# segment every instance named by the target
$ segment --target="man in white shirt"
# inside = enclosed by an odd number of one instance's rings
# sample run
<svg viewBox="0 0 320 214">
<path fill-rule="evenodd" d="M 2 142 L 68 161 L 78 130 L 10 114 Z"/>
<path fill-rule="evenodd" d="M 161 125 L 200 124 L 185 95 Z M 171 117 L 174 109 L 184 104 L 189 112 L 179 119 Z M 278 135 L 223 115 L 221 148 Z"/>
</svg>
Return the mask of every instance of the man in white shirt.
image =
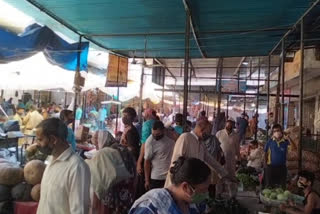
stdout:
<svg viewBox="0 0 320 214">
<path fill-rule="evenodd" d="M 55 214 L 59 213 L 68 214 L 88 214 L 90 202 L 90 179 L 91 177 L 89 168 L 85 162 L 77 155 L 72 150 L 66 140 L 68 131 L 66 125 L 60 120 L 56 118 L 51 118 L 41 122 L 37 127 L 36 133 L 39 150 L 43 153 L 48 155 L 52 155 L 52 162 L 46 167 L 41 184 L 41 195 L 39 204 L 37 214 Z"/>
<path fill-rule="evenodd" d="M 221 148 L 223 151 L 225 159 L 225 163 L 224 167 L 225 169 L 228 173 L 228 175 L 232 177 L 235 176 L 237 158 L 238 160 L 240 157 L 240 139 L 238 134 L 234 132 L 233 127 L 233 123 L 234 121 L 229 119 L 226 123 L 225 128 L 225 129 L 218 131 L 216 135 L 221 144 Z M 225 183 L 228 188 L 229 192 L 233 195 L 236 187 L 231 183 Z M 217 192 L 218 194 L 222 193 L 223 189 L 226 186 L 223 184 L 217 186 Z"/>
<path fill-rule="evenodd" d="M 171 167 L 175 161 L 181 156 L 188 158 L 195 158 L 199 159 L 203 161 L 210 167 L 217 172 L 220 178 L 227 179 L 235 182 L 235 178 L 229 177 L 226 171 L 209 153 L 206 147 L 202 142 L 207 140 L 210 135 L 211 129 L 211 125 L 209 121 L 205 120 L 200 120 L 197 124 L 195 128 L 192 132 L 188 133 L 183 133 L 176 141 L 171 161 Z M 166 180 L 165 187 L 172 185 L 171 179 L 171 175 L 169 171 Z"/>
<path fill-rule="evenodd" d="M 145 161 L 144 163 L 145 179 L 145 186 L 146 190 L 158 188 L 163 188 L 165 183 L 166 176 L 169 169 L 172 155 L 175 143 L 174 141 L 167 137 L 164 133 L 164 124 L 160 121 L 156 121 L 153 125 L 152 131 L 152 135 L 148 138 L 145 144 L 145 153 L 144 157 Z"/>
</svg>

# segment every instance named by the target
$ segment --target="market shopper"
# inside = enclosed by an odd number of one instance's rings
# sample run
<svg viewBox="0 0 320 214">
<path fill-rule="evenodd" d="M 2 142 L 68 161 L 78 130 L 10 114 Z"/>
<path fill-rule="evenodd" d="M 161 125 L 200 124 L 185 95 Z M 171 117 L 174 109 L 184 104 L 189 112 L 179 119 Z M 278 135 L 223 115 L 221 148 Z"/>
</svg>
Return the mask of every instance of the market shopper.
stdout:
<svg viewBox="0 0 320 214">
<path fill-rule="evenodd" d="M 272 137 L 267 143 L 264 148 L 265 156 L 265 168 L 264 179 L 266 187 L 271 187 L 279 185 L 285 187 L 286 183 L 287 174 L 286 159 L 289 146 L 289 141 L 285 139 L 281 125 L 275 124 L 272 129 Z"/>
<path fill-rule="evenodd" d="M 97 150 L 98 150 L 91 160 L 87 160 L 91 173 L 92 207 L 91 205 L 92 214 L 127 214 L 135 199 L 136 183 L 136 172 L 135 159 L 127 147 L 117 143 L 111 133 L 105 130 L 100 130 L 94 133 L 93 141 L 97 146 Z"/>
<path fill-rule="evenodd" d="M 68 214 L 88 214 L 90 200 L 89 196 L 90 178 L 90 170 L 86 163 L 77 155 L 73 152 L 66 140 L 68 132 L 67 127 L 60 119 L 55 118 L 51 118 L 41 122 L 37 127 L 36 133 L 38 146 L 41 152 L 48 155 L 52 155 L 52 162 L 48 164 L 43 175 L 41 186 L 41 196 L 37 212 L 37 214 L 55 214 L 59 213 Z"/>
<path fill-rule="evenodd" d="M 76 106 L 75 122 L 75 130 L 77 130 L 80 125 L 80 123 L 82 116 L 82 111 L 83 113 L 81 106 Z"/>
<path fill-rule="evenodd" d="M 299 176 L 298 182 L 297 184 L 299 188 L 303 190 L 304 196 L 303 206 L 294 204 L 295 203 L 283 204 L 279 207 L 281 211 L 287 214 L 319 214 L 320 212 L 320 198 L 318 194 L 312 190 L 312 186 L 315 179 L 315 175 L 311 172 L 307 171 L 300 171 Z"/>
<path fill-rule="evenodd" d="M 175 142 L 166 136 L 164 132 L 165 128 L 161 121 L 156 121 L 153 125 L 152 131 L 152 135 L 148 138 L 145 144 L 144 168 L 145 176 L 145 186 L 146 190 L 158 188 L 163 188 L 165 183 L 166 176 L 169 169 Z"/>
<path fill-rule="evenodd" d="M 143 171 L 144 167 L 144 161 L 145 147 L 145 143 L 150 135 L 151 135 L 153 125 L 156 120 L 155 116 L 154 115 L 154 110 L 150 109 L 146 109 L 144 113 L 145 121 L 143 124 L 142 128 L 141 137 L 141 145 L 140 152 L 136 167 L 138 175 L 137 191 L 136 196 L 139 197 L 143 194 L 145 193 L 145 180 Z"/>
<path fill-rule="evenodd" d="M 208 118 L 206 116 L 206 111 L 201 111 L 197 120 L 197 122 L 203 120 L 208 120 Z"/>
<path fill-rule="evenodd" d="M 128 147 L 137 162 L 139 155 L 139 149 L 140 137 L 138 131 L 134 125 L 133 124 L 134 121 L 137 116 L 137 114 L 134 108 L 130 107 L 126 107 L 122 112 L 122 121 L 125 127 L 123 134 L 121 136 L 120 143 L 123 145 Z"/>
<path fill-rule="evenodd" d="M 239 136 L 233 129 L 233 121 L 229 119 L 227 121 L 224 129 L 217 132 L 216 136 L 220 142 L 221 143 L 221 147 L 223 151 L 225 159 L 225 163 L 224 167 L 227 172 L 229 176 L 233 177 L 235 176 L 237 159 L 238 160 L 240 160 L 240 143 Z M 222 193 L 224 189 L 228 190 L 229 194 L 233 197 L 235 193 L 236 186 L 234 183 L 226 182 L 220 182 L 217 186 L 217 193 L 218 195 Z"/>
<path fill-rule="evenodd" d="M 76 151 L 76 141 L 74 133 L 71 127 L 69 127 L 70 124 L 74 122 L 74 116 L 73 111 L 65 109 L 60 112 L 60 119 L 64 122 L 68 129 L 67 142 L 70 144 L 73 151 Z"/>
<path fill-rule="evenodd" d="M 241 116 L 242 117 L 237 118 L 238 131 L 240 140 L 240 144 L 243 145 L 245 144 L 246 133 L 249 122 L 245 119 L 246 113 L 242 113 Z"/>
<path fill-rule="evenodd" d="M 227 172 L 223 168 L 209 153 L 207 149 L 202 141 L 206 140 L 210 137 L 211 127 L 209 121 L 205 120 L 200 120 L 197 124 L 195 128 L 192 132 L 182 134 L 178 139 L 175 144 L 175 145 L 171 161 L 171 166 L 180 156 L 184 156 L 186 158 L 197 158 L 201 160 L 206 162 L 209 166 L 215 170 L 221 178 L 227 176 Z M 170 181 L 171 176 L 169 171 L 166 180 L 165 187 L 171 186 L 171 179 Z"/>
<path fill-rule="evenodd" d="M 217 138 L 221 144 L 221 147 L 223 151 L 224 155 L 226 161 L 225 168 L 230 175 L 234 176 L 235 174 L 236 165 L 236 161 L 240 159 L 240 154 L 239 135 L 234 131 L 233 126 L 233 121 L 231 120 L 227 120 L 225 127 L 225 129 L 219 131 L 216 135 Z"/>
<path fill-rule="evenodd" d="M 260 147 L 258 141 L 254 140 L 252 141 L 251 141 L 249 146 L 250 150 L 248 157 L 248 161 L 247 165 L 248 167 L 252 167 L 256 169 L 258 171 L 260 171 L 263 165 L 263 159 L 264 155 L 263 148 Z"/>
<path fill-rule="evenodd" d="M 224 154 L 221 147 L 221 144 L 218 138 L 214 135 L 210 135 L 210 137 L 206 140 L 203 142 L 207 149 L 210 155 L 221 164 L 224 165 L 225 163 L 225 159 Z"/>
<path fill-rule="evenodd" d="M 143 123 L 141 137 L 141 144 L 140 155 L 137 164 L 137 170 L 138 174 L 142 175 L 143 173 L 143 163 L 144 155 L 145 143 L 148 138 L 151 134 L 153 125 L 156 120 L 153 114 L 154 110 L 150 109 L 146 109 L 144 113 L 145 122 Z"/>
<path fill-rule="evenodd" d="M 175 124 L 174 129 L 176 133 L 180 135 L 182 134 L 184 130 L 183 125 L 183 115 L 181 113 L 177 113 L 175 116 Z"/>
<path fill-rule="evenodd" d="M 249 122 L 250 129 L 252 134 L 254 135 L 257 131 L 258 125 L 258 114 L 256 113 Z"/>
<path fill-rule="evenodd" d="M 179 157 L 173 164 L 174 165 L 170 168 L 170 172 L 172 183 L 167 188 L 155 189 L 148 192 L 136 201 L 128 214 L 177 214 L 188 213 L 190 214 L 201 213 L 205 210 L 201 210 L 193 204 L 198 204 L 204 201 L 208 196 L 208 189 L 210 182 L 210 178 L 211 172 L 209 167 L 201 160 L 194 158 Z"/>
<path fill-rule="evenodd" d="M 24 105 L 22 106 L 23 105 L 18 105 L 16 109 L 16 112 L 13 118 L 15 120 L 19 122 L 20 129 L 22 132 L 24 127 L 23 125 L 23 121 L 24 111 L 25 113 Z"/>
<path fill-rule="evenodd" d="M 42 106 L 41 109 L 41 115 L 42 115 L 44 120 L 49 118 L 49 114 L 46 106 Z"/>
<path fill-rule="evenodd" d="M 105 129 L 105 120 L 107 117 L 107 111 L 104 105 L 103 104 L 99 110 L 99 129 L 101 130 Z"/>
<path fill-rule="evenodd" d="M 43 116 L 38 112 L 36 107 L 33 105 L 31 105 L 30 108 L 29 112 L 27 114 L 24 118 L 23 120 L 23 124 L 25 127 L 24 134 L 29 135 L 33 135 L 33 131 L 37 126 L 39 123 L 43 121 Z M 30 139 L 28 139 L 28 142 L 31 143 Z"/>
</svg>

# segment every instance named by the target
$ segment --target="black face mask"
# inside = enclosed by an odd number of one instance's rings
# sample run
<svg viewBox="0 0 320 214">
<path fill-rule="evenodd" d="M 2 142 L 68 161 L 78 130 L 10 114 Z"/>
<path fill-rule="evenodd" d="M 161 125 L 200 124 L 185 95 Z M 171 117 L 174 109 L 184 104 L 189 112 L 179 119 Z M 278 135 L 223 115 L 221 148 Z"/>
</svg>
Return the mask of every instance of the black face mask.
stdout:
<svg viewBox="0 0 320 214">
<path fill-rule="evenodd" d="M 127 125 L 131 124 L 130 118 L 129 120 L 127 117 L 123 117 L 122 120 L 123 124 Z"/>
<path fill-rule="evenodd" d="M 152 137 L 156 140 L 157 141 L 158 141 L 164 137 L 164 134 L 161 135 L 155 136 Z"/>
</svg>

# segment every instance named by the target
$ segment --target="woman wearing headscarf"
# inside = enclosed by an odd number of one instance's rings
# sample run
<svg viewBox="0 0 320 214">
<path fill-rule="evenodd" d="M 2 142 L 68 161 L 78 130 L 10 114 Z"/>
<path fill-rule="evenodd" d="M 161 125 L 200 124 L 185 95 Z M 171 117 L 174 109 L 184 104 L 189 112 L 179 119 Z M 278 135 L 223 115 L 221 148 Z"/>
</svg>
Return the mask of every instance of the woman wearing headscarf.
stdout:
<svg viewBox="0 0 320 214">
<path fill-rule="evenodd" d="M 128 213 L 130 207 L 134 201 L 135 195 L 136 167 L 134 158 L 129 150 L 126 146 L 118 144 L 112 135 L 107 131 L 99 130 L 93 135 L 93 140 L 97 147 L 97 152 L 92 159 L 87 161 L 90 168 L 91 175 L 92 206 L 92 210 L 91 214 L 121 214 Z"/>
</svg>

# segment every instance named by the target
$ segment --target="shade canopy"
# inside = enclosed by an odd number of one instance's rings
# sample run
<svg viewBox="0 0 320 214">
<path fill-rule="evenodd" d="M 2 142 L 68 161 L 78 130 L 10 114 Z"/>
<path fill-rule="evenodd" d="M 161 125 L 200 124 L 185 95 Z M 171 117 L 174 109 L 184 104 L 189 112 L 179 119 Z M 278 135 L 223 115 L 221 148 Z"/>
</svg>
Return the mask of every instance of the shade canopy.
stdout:
<svg viewBox="0 0 320 214">
<path fill-rule="evenodd" d="M 184 56 L 186 14 L 184 5 L 182 0 L 123 0 L 119 1 L 109 0 L 61 0 L 57 1 L 39 0 L 19 0 L 15 1 L 5 0 L 9 3 L 21 9 L 37 20 L 48 21 L 43 17 L 49 15 L 85 38 L 103 47 L 120 54 L 131 57 L 135 56 L 140 57 L 144 56 L 146 46 L 146 57 L 180 58 Z M 266 1 L 248 0 L 243 1 L 235 0 L 216 1 L 208 0 L 186 0 L 191 12 L 192 19 L 199 44 L 199 48 L 192 34 L 190 45 L 190 57 L 195 58 L 201 58 L 200 50 L 208 57 L 253 56 L 267 55 L 279 41 L 286 32 L 290 29 L 315 1 L 311 0 L 270 0 Z M 42 13 L 35 9 L 40 8 Z"/>
</svg>

